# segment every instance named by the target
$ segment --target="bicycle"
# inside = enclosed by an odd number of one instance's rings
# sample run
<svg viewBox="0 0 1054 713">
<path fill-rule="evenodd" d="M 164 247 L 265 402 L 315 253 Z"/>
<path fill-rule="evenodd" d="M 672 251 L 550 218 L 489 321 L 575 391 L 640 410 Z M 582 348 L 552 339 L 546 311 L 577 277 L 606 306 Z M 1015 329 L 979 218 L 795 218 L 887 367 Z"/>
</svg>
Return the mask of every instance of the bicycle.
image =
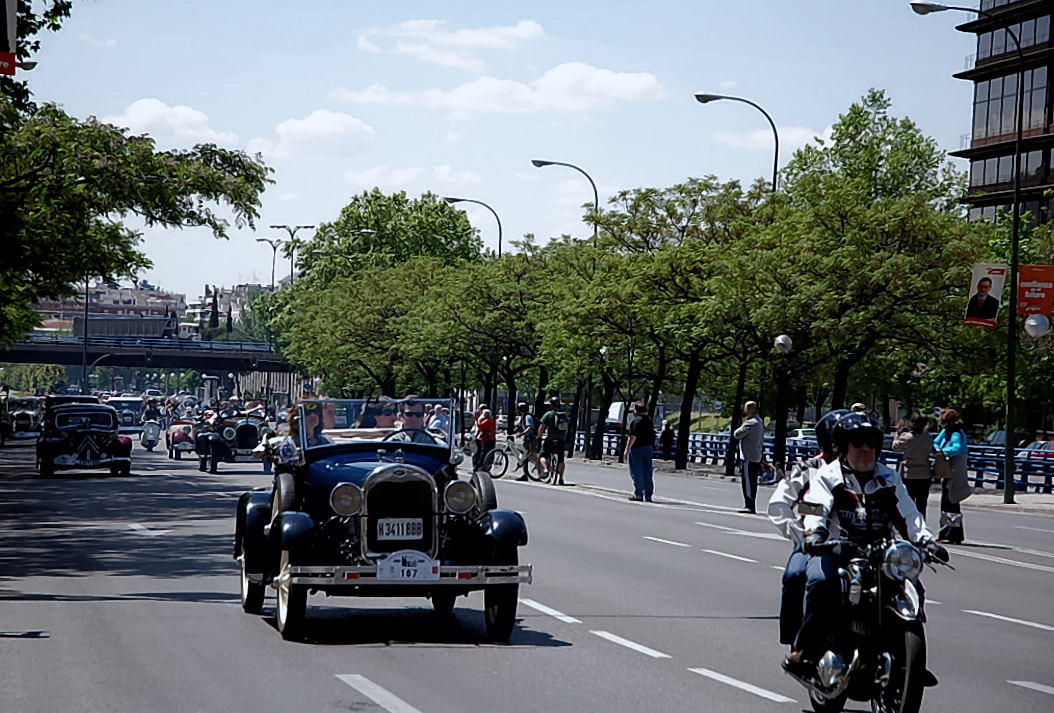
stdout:
<svg viewBox="0 0 1054 713">
<path fill-rule="evenodd" d="M 509 468 L 510 463 L 515 463 L 513 470 L 519 472 L 527 465 L 527 477 L 536 482 L 543 480 L 542 467 L 537 455 L 516 444 L 514 436 L 508 436 L 504 444 L 497 446 L 484 458 L 483 467 L 493 479 L 499 479 L 505 475 Z"/>
</svg>

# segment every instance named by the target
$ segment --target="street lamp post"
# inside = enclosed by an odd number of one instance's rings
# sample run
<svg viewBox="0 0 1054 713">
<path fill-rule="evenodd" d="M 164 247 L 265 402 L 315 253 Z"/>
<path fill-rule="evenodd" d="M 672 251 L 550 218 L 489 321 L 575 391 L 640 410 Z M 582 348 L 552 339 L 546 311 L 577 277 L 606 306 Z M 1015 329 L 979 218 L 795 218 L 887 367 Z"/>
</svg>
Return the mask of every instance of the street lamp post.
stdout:
<svg viewBox="0 0 1054 713">
<path fill-rule="evenodd" d="M 706 93 L 696 93 L 695 97 L 698 102 L 705 104 L 715 101 L 724 100 L 736 101 L 747 104 L 753 107 L 763 114 L 768 121 L 773 131 L 775 145 L 774 150 L 772 177 L 772 190 L 774 193 L 777 189 L 779 149 L 779 137 L 776 125 L 768 112 L 759 105 L 752 101 L 744 98 L 726 95 Z"/>
<path fill-rule="evenodd" d="M 445 197 L 444 200 L 451 205 L 461 202 L 473 203 L 487 208 L 493 215 L 497 223 L 498 231 L 498 257 L 502 256 L 502 227 L 500 219 L 495 210 L 488 204 L 475 199 L 455 197 Z"/>
<path fill-rule="evenodd" d="M 534 159 L 530 162 L 537 168 L 553 165 L 567 167 L 579 172 L 588 180 L 592 188 L 594 195 L 594 211 L 599 217 L 599 200 L 598 191 L 595 183 L 589 174 L 580 167 L 573 164 L 564 162 Z M 598 224 L 594 221 L 593 244 L 596 249 L 598 240 Z"/>
<path fill-rule="evenodd" d="M 89 334 L 89 279 L 86 274 L 85 279 L 84 306 L 82 344 L 82 369 L 81 382 L 82 384 L 81 393 L 86 393 L 85 388 L 87 388 L 87 375 L 88 371 L 87 362 L 87 358 Z"/>
<path fill-rule="evenodd" d="M 272 229 L 283 229 L 289 234 L 290 252 L 290 284 L 292 284 L 294 277 L 294 256 L 296 248 L 295 236 L 298 231 L 302 229 L 313 229 L 317 226 L 311 225 L 301 225 L 291 226 L 283 224 L 274 224 L 269 226 Z"/>
<path fill-rule="evenodd" d="M 283 240 L 261 237 L 257 237 L 255 241 L 269 244 L 272 248 L 273 253 L 272 258 L 271 281 L 271 291 L 274 292 L 275 284 L 275 266 L 277 251 L 278 247 L 283 244 Z"/>
<path fill-rule="evenodd" d="M 1002 27 L 1013 40 L 1018 56 L 1018 69 L 1016 121 L 1013 168 L 1013 206 L 1010 271 L 1010 286 L 1007 341 L 1006 388 L 1006 436 L 1004 448 L 1004 503 L 1014 503 L 1015 447 L 1013 435 L 1016 410 L 1017 310 L 1018 276 L 1019 270 L 1021 151 L 1023 124 L 1025 57 L 1018 37 L 1008 24 Z M 1000 19 L 988 11 L 970 7 L 952 6 L 923 2 L 912 2 L 911 6 L 914 12 L 921 15 L 952 10 L 971 13 L 991 19 Z"/>
</svg>

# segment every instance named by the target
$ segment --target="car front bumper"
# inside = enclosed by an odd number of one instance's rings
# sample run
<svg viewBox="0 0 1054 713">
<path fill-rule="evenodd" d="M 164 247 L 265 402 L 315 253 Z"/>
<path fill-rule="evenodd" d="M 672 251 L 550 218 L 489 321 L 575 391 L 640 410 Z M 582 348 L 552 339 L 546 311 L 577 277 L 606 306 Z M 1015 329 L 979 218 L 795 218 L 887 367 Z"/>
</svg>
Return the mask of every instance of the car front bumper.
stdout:
<svg viewBox="0 0 1054 713">
<path fill-rule="evenodd" d="M 385 587 L 411 586 L 415 587 L 428 586 L 475 586 L 499 584 L 531 584 L 533 575 L 532 565 L 483 565 L 479 566 L 463 565 L 440 566 L 437 580 L 405 580 L 377 579 L 378 569 L 377 565 L 361 566 L 291 566 L 290 571 L 292 584 L 331 587 L 343 585 L 354 587 L 372 586 Z"/>
</svg>

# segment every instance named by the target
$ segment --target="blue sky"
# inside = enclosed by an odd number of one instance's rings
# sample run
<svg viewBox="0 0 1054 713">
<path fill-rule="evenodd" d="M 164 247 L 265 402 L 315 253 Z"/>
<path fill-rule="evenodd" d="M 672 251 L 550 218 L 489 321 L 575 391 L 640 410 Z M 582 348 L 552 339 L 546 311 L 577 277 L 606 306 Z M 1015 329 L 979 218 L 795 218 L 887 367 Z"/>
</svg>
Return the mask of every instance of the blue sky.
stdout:
<svg viewBox="0 0 1054 713">
<path fill-rule="evenodd" d="M 490 203 L 501 216 L 506 241 L 533 232 L 542 242 L 557 234 L 589 235 L 579 206 L 593 199 L 587 182 L 566 168 L 533 169 L 529 159 L 542 158 L 579 164 L 598 182 L 602 202 L 619 189 L 672 185 L 692 175 L 749 180 L 771 174 L 772 132 L 759 112 L 731 101 L 700 105 L 691 96 L 699 90 L 738 95 L 763 105 L 776 121 L 781 137 L 781 164 L 871 87 L 888 90 L 896 114 L 911 117 L 946 150 L 956 150 L 969 127 L 971 86 L 951 77 L 974 51 L 973 37 L 953 30 L 967 15 L 949 12 L 920 18 L 903 0 L 801 0 L 505 2 L 364 2 L 321 0 L 308 4 L 267 0 L 78 0 L 63 31 L 47 35 L 29 79 L 39 101 L 55 101 L 77 117 L 94 115 L 156 138 L 160 147 L 188 147 L 203 140 L 263 153 L 277 182 L 265 192 L 258 230 L 234 230 L 230 242 L 216 241 L 204 230 L 149 230 L 143 247 L 156 265 L 145 276 L 171 289 L 198 295 L 202 285 L 270 280 L 271 249 L 252 238 L 281 235 L 265 226 L 333 220 L 352 195 L 372 187 L 470 197 Z M 489 248 L 497 246 L 494 219 L 484 208 L 470 207 L 469 216 Z"/>
</svg>

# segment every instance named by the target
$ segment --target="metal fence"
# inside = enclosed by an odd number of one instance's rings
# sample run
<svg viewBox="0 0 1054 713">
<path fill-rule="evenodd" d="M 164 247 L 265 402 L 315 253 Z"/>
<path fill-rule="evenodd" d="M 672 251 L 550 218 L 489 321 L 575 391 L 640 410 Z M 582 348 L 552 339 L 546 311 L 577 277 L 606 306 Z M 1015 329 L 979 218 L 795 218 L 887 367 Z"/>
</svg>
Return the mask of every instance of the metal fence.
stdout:
<svg viewBox="0 0 1054 713">
<path fill-rule="evenodd" d="M 1018 448 L 1015 457 L 1015 489 L 1020 492 L 1028 492 L 1054 493 L 1054 451 L 1035 451 Z M 1003 447 L 971 445 L 969 450 L 967 471 L 974 487 L 992 487 L 1002 490 L 1005 473 L 1005 456 Z M 730 434 L 706 433 L 692 433 L 689 438 L 688 462 L 697 464 L 724 465 Z M 790 440 L 786 445 L 788 467 L 817 453 L 816 447 Z M 625 446 L 625 435 L 616 433 L 605 433 L 603 439 L 603 455 L 617 457 Z M 883 450 L 879 457 L 879 461 L 892 468 L 896 468 L 902 456 L 900 452 Z M 592 437 L 591 433 L 579 430 L 576 441 L 576 451 L 585 452 Z M 764 450 L 766 458 L 772 459 L 773 438 L 766 436 Z"/>
<path fill-rule="evenodd" d="M 154 349 L 159 349 L 217 352 L 273 352 L 272 346 L 265 342 L 204 341 L 170 338 L 123 337 L 89 336 L 89 343 L 92 347 Z M 35 344 L 72 345 L 83 345 L 83 338 L 65 335 L 33 333 L 24 342 Z"/>
</svg>

